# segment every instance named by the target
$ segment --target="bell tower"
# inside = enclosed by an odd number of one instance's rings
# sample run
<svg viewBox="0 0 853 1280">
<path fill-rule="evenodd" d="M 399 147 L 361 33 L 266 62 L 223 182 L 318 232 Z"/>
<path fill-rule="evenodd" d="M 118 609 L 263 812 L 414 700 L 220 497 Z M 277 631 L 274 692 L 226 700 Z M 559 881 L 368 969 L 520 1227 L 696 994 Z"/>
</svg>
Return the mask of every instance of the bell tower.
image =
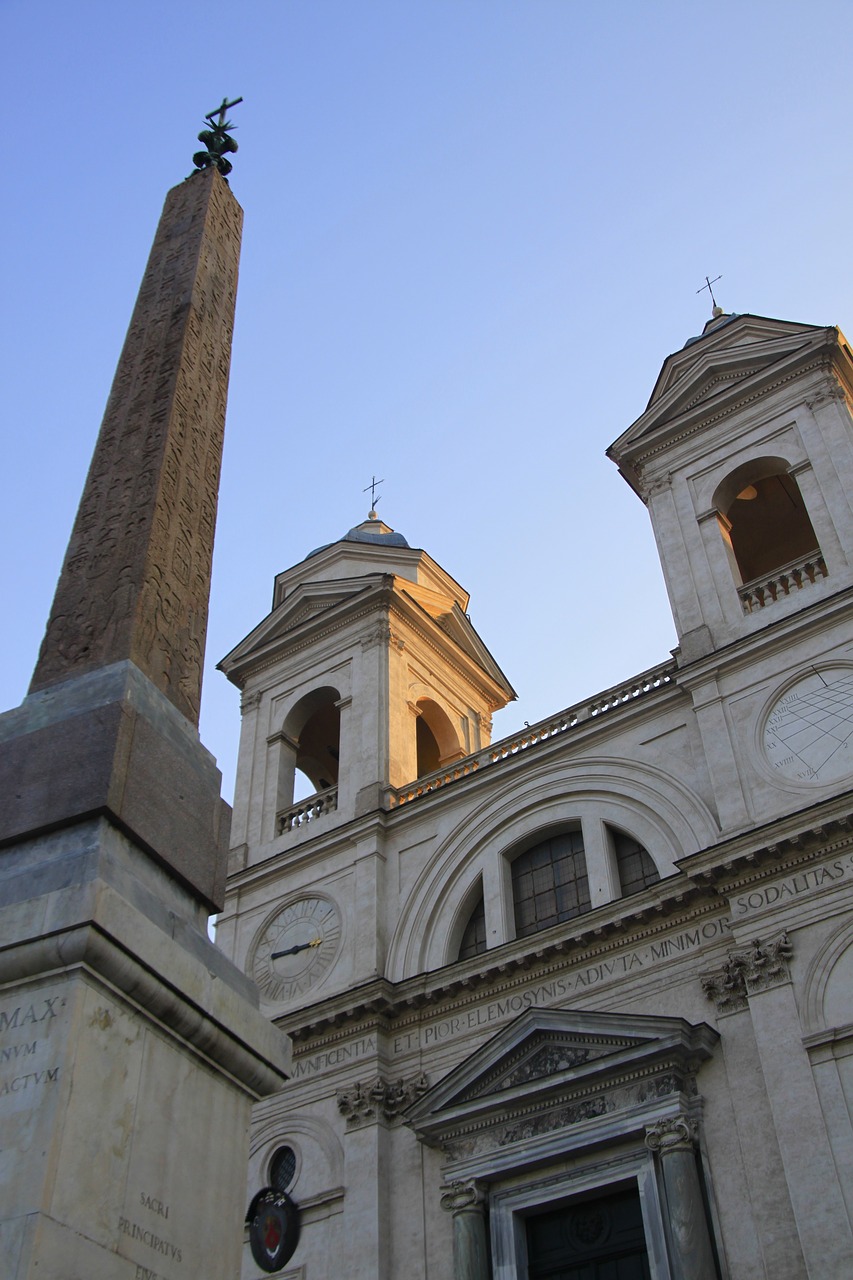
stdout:
<svg viewBox="0 0 853 1280">
<path fill-rule="evenodd" d="M 462 587 L 423 550 L 415 549 L 373 512 L 336 542 L 320 547 L 275 579 L 272 611 L 219 665 L 242 692 L 243 718 L 232 834 L 232 871 L 276 853 L 280 839 L 296 827 L 322 819 L 324 828 L 378 810 L 384 788 L 404 786 L 489 744 L 492 714 L 516 695 L 466 616 L 469 597 Z"/>
<path fill-rule="evenodd" d="M 853 585 L 850 481 L 853 474 L 853 421 L 849 400 L 853 379 L 853 359 L 846 339 L 837 328 L 807 325 L 749 315 L 725 314 L 717 310 L 702 333 L 665 361 L 645 412 L 607 452 L 650 510 L 684 662 L 711 652 Z"/>
<path fill-rule="evenodd" d="M 644 414 L 607 451 L 649 509 L 678 634 L 678 683 L 692 694 L 723 832 L 760 822 L 820 800 L 847 771 L 853 708 L 853 412 L 853 357 L 839 329 L 723 312 L 717 306 L 702 333 L 665 361 Z"/>
</svg>

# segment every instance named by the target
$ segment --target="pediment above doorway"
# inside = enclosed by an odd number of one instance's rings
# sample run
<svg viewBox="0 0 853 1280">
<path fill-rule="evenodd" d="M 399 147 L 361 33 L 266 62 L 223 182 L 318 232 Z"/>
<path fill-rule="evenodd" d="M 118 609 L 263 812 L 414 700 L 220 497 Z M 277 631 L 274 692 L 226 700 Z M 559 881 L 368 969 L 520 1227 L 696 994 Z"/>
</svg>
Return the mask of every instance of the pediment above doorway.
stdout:
<svg viewBox="0 0 853 1280">
<path fill-rule="evenodd" d="M 696 1095 L 695 1073 L 712 1053 L 719 1035 L 705 1023 L 692 1024 L 683 1019 L 643 1015 L 532 1009 L 525 1012 L 454 1069 L 406 1112 L 406 1121 L 424 1143 L 442 1147 L 452 1160 L 484 1159 L 502 1164 L 518 1162 L 518 1151 L 523 1146 L 525 1161 L 553 1153 L 556 1142 L 564 1149 L 593 1145 L 637 1133 L 657 1118 L 682 1111 Z"/>
</svg>

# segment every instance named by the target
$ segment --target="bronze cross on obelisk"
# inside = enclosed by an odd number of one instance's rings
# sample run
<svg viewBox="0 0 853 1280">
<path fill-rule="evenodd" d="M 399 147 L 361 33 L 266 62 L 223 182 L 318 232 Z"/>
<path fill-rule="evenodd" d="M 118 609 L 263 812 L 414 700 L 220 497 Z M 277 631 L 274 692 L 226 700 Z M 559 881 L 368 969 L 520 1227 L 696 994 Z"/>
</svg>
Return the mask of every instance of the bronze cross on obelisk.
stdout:
<svg viewBox="0 0 853 1280">
<path fill-rule="evenodd" d="M 206 114 L 205 118 L 213 123 L 213 118 L 217 113 L 219 114 L 218 127 L 223 128 L 225 124 L 227 110 L 243 101 L 242 96 L 228 103 L 227 97 L 223 97 L 223 101 L 219 107 Z"/>
</svg>

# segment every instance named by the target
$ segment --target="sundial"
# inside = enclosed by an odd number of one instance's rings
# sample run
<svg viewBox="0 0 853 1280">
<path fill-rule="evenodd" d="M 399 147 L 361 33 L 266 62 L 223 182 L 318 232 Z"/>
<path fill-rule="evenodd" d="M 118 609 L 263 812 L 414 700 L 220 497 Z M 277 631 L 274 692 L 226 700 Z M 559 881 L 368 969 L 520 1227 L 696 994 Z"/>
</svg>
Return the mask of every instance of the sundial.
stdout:
<svg viewBox="0 0 853 1280">
<path fill-rule="evenodd" d="M 774 771 L 787 779 L 822 784 L 833 782 L 853 773 L 853 667 L 830 667 L 822 669 L 810 668 L 772 706 L 764 727 L 764 745 L 767 757 Z"/>
</svg>

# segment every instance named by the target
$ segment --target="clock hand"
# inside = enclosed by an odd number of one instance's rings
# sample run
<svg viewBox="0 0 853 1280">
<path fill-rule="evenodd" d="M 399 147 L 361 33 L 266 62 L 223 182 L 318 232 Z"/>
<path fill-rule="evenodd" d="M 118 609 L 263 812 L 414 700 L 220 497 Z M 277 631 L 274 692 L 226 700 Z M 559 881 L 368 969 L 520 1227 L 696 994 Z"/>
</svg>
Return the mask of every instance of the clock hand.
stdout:
<svg viewBox="0 0 853 1280">
<path fill-rule="evenodd" d="M 306 949 L 316 947 L 322 944 L 323 939 L 319 937 L 309 942 L 297 944 L 290 948 L 276 952 L 271 954 L 270 959 L 274 959 L 296 954 Z"/>
</svg>

